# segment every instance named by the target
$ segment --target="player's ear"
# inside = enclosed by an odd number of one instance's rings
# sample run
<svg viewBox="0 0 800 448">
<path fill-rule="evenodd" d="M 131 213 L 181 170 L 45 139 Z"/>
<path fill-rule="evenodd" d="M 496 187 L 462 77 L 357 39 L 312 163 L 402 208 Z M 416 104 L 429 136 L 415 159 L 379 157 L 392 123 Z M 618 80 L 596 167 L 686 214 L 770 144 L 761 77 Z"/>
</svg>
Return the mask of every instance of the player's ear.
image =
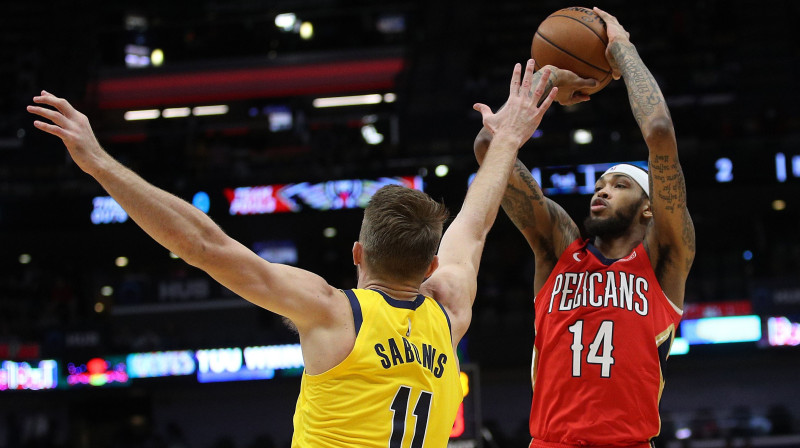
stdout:
<svg viewBox="0 0 800 448">
<path fill-rule="evenodd" d="M 644 207 L 642 213 L 643 217 L 648 218 L 648 219 L 653 217 L 653 214 L 650 201 L 649 198 L 644 200 Z"/>
<path fill-rule="evenodd" d="M 363 247 L 359 241 L 355 241 L 352 249 L 353 259 L 354 265 L 360 265 L 363 261 Z"/>
<path fill-rule="evenodd" d="M 429 278 L 438 267 L 439 265 L 438 255 L 435 255 L 424 276 L 425 279 Z"/>
</svg>

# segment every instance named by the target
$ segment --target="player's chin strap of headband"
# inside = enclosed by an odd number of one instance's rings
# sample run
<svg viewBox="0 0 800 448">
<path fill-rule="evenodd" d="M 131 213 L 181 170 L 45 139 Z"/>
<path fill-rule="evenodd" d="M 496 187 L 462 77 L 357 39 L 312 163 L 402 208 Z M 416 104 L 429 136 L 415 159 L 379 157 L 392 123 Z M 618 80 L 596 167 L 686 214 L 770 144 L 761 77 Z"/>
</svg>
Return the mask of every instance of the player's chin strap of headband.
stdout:
<svg viewBox="0 0 800 448">
<path fill-rule="evenodd" d="M 634 180 L 644 191 L 649 196 L 649 187 L 648 172 L 642 168 L 629 164 L 619 164 L 611 167 L 603 173 L 603 177 L 607 174 L 623 174 L 628 176 Z"/>
</svg>

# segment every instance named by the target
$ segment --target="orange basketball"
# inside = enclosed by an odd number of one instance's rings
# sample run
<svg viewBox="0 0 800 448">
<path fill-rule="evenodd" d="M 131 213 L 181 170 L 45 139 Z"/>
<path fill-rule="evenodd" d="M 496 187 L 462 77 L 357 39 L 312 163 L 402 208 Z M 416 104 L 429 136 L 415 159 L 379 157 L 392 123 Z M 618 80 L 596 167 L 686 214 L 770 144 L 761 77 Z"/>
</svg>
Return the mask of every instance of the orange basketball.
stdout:
<svg viewBox="0 0 800 448">
<path fill-rule="evenodd" d="M 605 22 L 589 8 L 579 7 L 569 7 L 554 12 L 540 24 L 533 38 L 531 52 L 537 70 L 546 65 L 550 65 L 569 70 L 584 78 L 594 78 L 601 83 L 595 88 L 583 92 L 589 94 L 595 93 L 605 87 L 612 79 L 612 72 L 605 55 L 608 40 L 605 28 Z"/>
</svg>

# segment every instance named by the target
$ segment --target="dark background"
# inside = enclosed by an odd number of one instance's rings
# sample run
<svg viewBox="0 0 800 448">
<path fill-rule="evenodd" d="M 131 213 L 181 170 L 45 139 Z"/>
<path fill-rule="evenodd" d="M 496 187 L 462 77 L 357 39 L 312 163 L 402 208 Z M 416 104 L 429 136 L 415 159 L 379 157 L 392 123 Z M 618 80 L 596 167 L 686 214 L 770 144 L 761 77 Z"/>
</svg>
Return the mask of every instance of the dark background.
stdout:
<svg viewBox="0 0 800 448">
<path fill-rule="evenodd" d="M 470 107 L 477 101 L 498 107 L 506 97 L 510 68 L 528 58 L 533 31 L 550 12 L 571 5 L 552 1 L 392 2 L 300 0 L 276 1 L 122 1 L 4 2 L 0 20 L 0 341 L 8 359 L 25 360 L 21 347 L 32 347 L 36 357 L 98 356 L 139 351 L 278 344 L 297 341 L 276 316 L 252 306 L 211 283 L 206 295 L 195 301 L 159 299 L 159 286 L 208 279 L 203 273 L 173 258 L 131 222 L 94 226 L 89 219 L 92 198 L 106 193 L 71 162 L 60 141 L 35 129 L 25 107 L 42 88 L 66 98 L 89 117 L 104 148 L 154 184 L 189 200 L 198 189 L 211 194 L 211 216 L 232 236 L 251 248 L 256 241 L 291 240 L 298 248 L 298 264 L 344 289 L 355 285 L 350 249 L 358 234 L 361 210 L 305 211 L 293 215 L 229 216 L 222 191 L 232 187 L 423 174 L 427 191 L 457 213 L 470 176 L 477 168 L 471 147 L 481 119 Z M 749 301 L 762 317 L 800 314 L 800 240 L 797 235 L 800 212 L 800 114 L 797 109 L 796 74 L 799 53 L 795 29 L 800 6 L 793 2 L 661 2 L 656 4 L 610 1 L 597 5 L 618 16 L 663 91 L 672 112 L 697 238 L 697 258 L 687 283 L 686 303 L 701 304 L 735 300 Z M 233 384 L 196 385 L 178 382 L 111 390 L 0 392 L 0 446 L 155 446 L 180 430 L 192 447 L 233 446 L 289 446 L 292 409 L 300 381 L 293 378 Z M 765 348 L 756 343 L 693 348 L 688 355 L 671 358 L 665 372 L 663 444 L 681 428 L 693 428 L 693 439 L 799 431 L 800 391 L 796 381 L 800 353 L 796 347 Z M 482 413 L 489 446 L 524 446 L 530 393 L 533 257 L 524 240 L 502 212 L 489 238 L 483 260 L 473 322 L 463 354 L 481 370 Z M 315 94 L 285 92 L 271 96 L 258 93 L 210 102 L 231 106 L 226 116 L 128 122 L 121 119 L 126 110 L 204 105 L 150 96 L 153 104 L 127 108 L 103 105 L 103 82 L 161 75 L 189 76 L 214 70 L 241 70 L 373 60 L 398 57 L 404 64 L 388 85 L 372 90 L 363 79 L 355 79 L 352 87 Z M 530 168 L 646 159 L 647 151 L 630 111 L 623 83 L 614 81 L 589 102 L 568 108 L 553 106 L 541 124 L 542 136 L 523 147 L 520 157 Z M 312 98 L 365 93 L 396 93 L 396 103 L 314 110 Z M 165 51 L 163 67 L 125 68 L 125 45 L 138 42 Z M 274 15 L 289 11 L 314 24 L 315 36 L 309 41 L 275 27 Z M 264 115 L 248 111 L 278 105 L 291 109 L 295 123 L 290 131 L 269 132 Z M 579 224 L 587 214 L 589 195 L 553 195 Z M 367 145 L 359 128 L 371 120 L 385 138 L 381 145 Z M 385 34 L 375 25 L 384 17 L 402 18 L 404 29 Z M 592 143 L 577 145 L 569 137 L 574 129 L 592 130 Z M 732 162 L 732 182 L 717 182 L 722 157 Z M 776 156 L 784 153 L 789 168 L 785 182 L 776 179 Z M 146 17 L 147 29 L 125 30 L 126 16 Z M 440 178 L 432 174 L 439 163 L 449 165 L 449 175 Z M 124 269 L 113 265 L 119 255 L 131 260 Z M 106 298 L 99 289 L 108 284 L 116 292 Z M 338 229 L 333 239 L 322 236 L 328 226 Z M 783 290 L 784 302 L 766 300 Z M 20 264 L 20 254 L 30 254 L 30 263 Z"/>
</svg>

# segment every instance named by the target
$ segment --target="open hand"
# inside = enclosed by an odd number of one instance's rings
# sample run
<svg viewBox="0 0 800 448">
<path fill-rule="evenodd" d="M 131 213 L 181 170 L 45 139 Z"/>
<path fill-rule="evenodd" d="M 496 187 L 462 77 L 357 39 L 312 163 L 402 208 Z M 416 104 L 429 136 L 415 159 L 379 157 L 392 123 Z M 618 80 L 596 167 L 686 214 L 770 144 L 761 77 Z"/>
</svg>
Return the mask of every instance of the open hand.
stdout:
<svg viewBox="0 0 800 448">
<path fill-rule="evenodd" d="M 69 102 L 50 93 L 42 90 L 41 95 L 33 98 L 35 103 L 51 106 L 56 110 L 39 106 L 28 106 L 27 111 L 33 114 L 38 115 L 52 122 L 53 124 L 38 120 L 34 121 L 34 126 L 43 131 L 61 138 L 76 163 L 85 171 L 89 172 L 98 154 L 103 152 L 91 128 L 88 118 L 83 114 L 75 109 Z"/>
<path fill-rule="evenodd" d="M 534 61 L 529 59 L 520 83 L 521 65 L 516 63 L 512 74 L 509 97 L 506 103 L 497 113 L 493 113 L 487 105 L 477 102 L 473 107 L 476 111 L 480 112 L 483 118 L 483 124 L 493 135 L 503 134 L 518 141 L 517 149 L 529 139 L 540 123 L 543 116 L 558 94 L 559 89 L 555 86 L 540 105 L 538 105 L 544 93 L 546 85 L 551 73 L 549 68 L 542 69 L 542 75 L 535 88 L 531 87 L 533 75 Z"/>
</svg>

